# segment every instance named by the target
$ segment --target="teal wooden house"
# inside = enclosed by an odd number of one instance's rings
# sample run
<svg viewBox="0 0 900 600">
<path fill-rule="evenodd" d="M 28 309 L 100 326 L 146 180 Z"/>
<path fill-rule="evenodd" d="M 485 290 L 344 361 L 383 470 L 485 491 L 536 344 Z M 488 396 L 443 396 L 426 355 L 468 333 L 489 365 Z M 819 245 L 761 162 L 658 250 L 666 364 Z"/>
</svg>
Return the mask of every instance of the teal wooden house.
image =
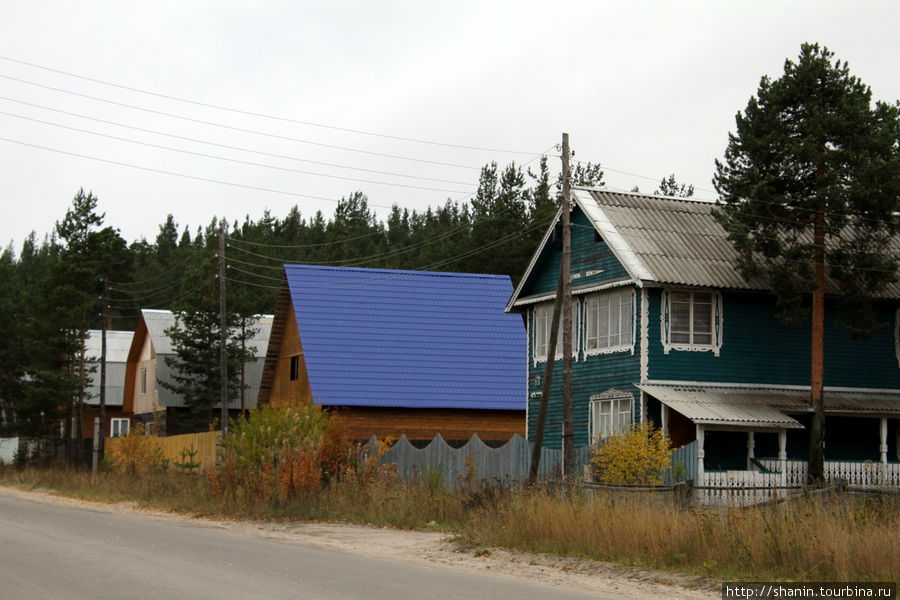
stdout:
<svg viewBox="0 0 900 600">
<path fill-rule="evenodd" d="M 810 326 L 789 327 L 776 320 L 775 298 L 761 281 L 747 281 L 734 268 L 735 253 L 712 213 L 712 203 L 592 189 L 574 189 L 572 215 L 573 400 L 576 448 L 625 430 L 631 423 L 651 421 L 666 431 L 675 446 L 694 450 L 684 473 L 698 485 L 792 486 L 804 480 L 808 449 L 810 354 Z M 900 484 L 900 286 L 896 283 L 877 298 L 876 307 L 884 328 L 865 341 L 855 340 L 835 326 L 836 311 L 827 303 L 825 385 L 827 474 L 861 485 Z M 547 355 L 549 333 L 561 257 L 560 215 L 556 215 L 505 310 L 522 314 L 528 327 L 528 436 L 534 438 Z M 554 449 L 561 446 L 561 376 L 556 368 L 543 444 Z M 561 333 L 555 360 L 561 360 Z"/>
</svg>

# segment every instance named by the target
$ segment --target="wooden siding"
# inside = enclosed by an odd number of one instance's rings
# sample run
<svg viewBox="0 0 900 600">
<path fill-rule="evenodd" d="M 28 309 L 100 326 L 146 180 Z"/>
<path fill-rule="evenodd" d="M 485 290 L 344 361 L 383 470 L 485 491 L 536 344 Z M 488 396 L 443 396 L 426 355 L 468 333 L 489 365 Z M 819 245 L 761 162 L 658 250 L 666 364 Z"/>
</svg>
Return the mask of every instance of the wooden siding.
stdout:
<svg viewBox="0 0 900 600">
<path fill-rule="evenodd" d="M 85 405 L 82 416 L 82 427 L 83 437 L 92 439 L 93 435 L 94 419 L 99 417 L 99 407 L 95 406 Z M 123 412 L 121 406 L 111 406 L 107 405 L 105 408 L 105 423 L 101 428 L 100 433 L 104 436 L 109 436 L 111 420 L 115 418 L 127 418 L 132 421 L 133 414 Z"/>
<path fill-rule="evenodd" d="M 301 341 L 293 308 L 289 304 L 286 308 L 286 318 L 284 322 L 282 335 L 280 337 L 280 347 L 275 358 L 267 401 L 273 406 L 281 406 L 293 404 L 311 402 L 312 395 Z M 291 361 L 292 357 L 298 357 L 299 366 L 297 379 L 291 381 Z M 271 356 L 267 356 L 267 362 L 271 360 Z"/>
<path fill-rule="evenodd" d="M 257 405 L 267 404 L 270 400 L 276 367 L 281 350 L 286 324 L 289 318 L 288 311 L 291 306 L 291 302 L 288 285 L 284 274 L 282 274 L 282 283 L 279 290 L 275 313 L 268 343 L 264 366 L 261 379 L 259 392 L 257 400 Z M 293 324 L 296 328 L 296 319 Z"/>
<path fill-rule="evenodd" d="M 572 217 L 572 258 L 571 269 L 573 285 L 580 286 L 617 280 L 629 277 L 628 273 L 616 258 L 606 242 L 595 238 L 595 228 L 580 210 L 576 208 Z M 554 292 L 557 287 L 559 268 L 561 257 L 561 243 L 558 238 L 549 239 L 530 276 L 528 281 L 520 293 L 520 297 L 544 293 Z"/>
<path fill-rule="evenodd" d="M 640 380 L 640 327 L 638 326 L 633 355 L 630 350 L 608 354 L 586 356 L 582 350 L 572 362 L 573 380 L 573 409 L 575 440 L 575 447 L 589 445 L 589 405 L 591 396 L 614 388 L 633 395 L 633 420 L 640 421 L 640 393 L 633 384 Z M 534 309 L 529 310 L 528 369 L 529 382 L 528 439 L 535 440 L 546 362 L 534 363 L 534 330 L 533 321 Z M 544 443 L 549 448 L 560 448 L 562 431 L 562 359 L 555 361 L 545 428 Z M 641 294 L 635 294 L 636 318 L 641 318 Z M 583 339 L 583 314 L 579 322 L 582 326 L 578 334 Z M 583 312 L 583 302 L 579 299 L 578 306 Z"/>
<path fill-rule="evenodd" d="M 723 291 L 723 344 L 718 358 L 711 352 L 699 352 L 672 350 L 665 355 L 660 339 L 660 313 L 661 289 L 651 289 L 649 329 L 649 379 L 713 382 L 750 383 L 781 385 L 809 385 L 810 369 L 810 325 L 787 327 L 775 318 L 776 307 L 772 295 Z M 826 386 L 895 389 L 900 388 L 900 371 L 895 354 L 893 319 L 895 315 L 891 306 L 879 306 L 879 318 L 887 327 L 877 332 L 868 340 L 853 340 L 836 326 L 837 311 L 830 305 L 826 314 L 825 365 L 825 382 Z"/>
<path fill-rule="evenodd" d="M 177 462 L 182 463 L 189 461 L 202 464 L 197 468 L 207 469 L 215 466 L 217 441 L 221 438 L 221 431 L 208 431 L 206 432 L 153 438 L 162 450 L 163 457 L 168 460 L 170 465 Z M 118 444 L 122 443 L 122 438 L 107 438 L 105 442 L 105 449 L 107 453 L 113 451 Z M 192 460 L 190 456 L 182 457 L 182 451 L 197 451 Z"/>
<path fill-rule="evenodd" d="M 524 411 L 437 409 L 389 408 L 375 407 L 341 407 L 331 409 L 344 419 L 354 440 L 367 440 L 373 436 L 383 440 L 388 435 L 398 440 L 402 434 L 411 440 L 429 440 L 439 434 L 446 440 L 467 440 L 475 435 L 486 441 L 510 439 L 514 434 L 524 435 L 525 417 Z"/>
</svg>

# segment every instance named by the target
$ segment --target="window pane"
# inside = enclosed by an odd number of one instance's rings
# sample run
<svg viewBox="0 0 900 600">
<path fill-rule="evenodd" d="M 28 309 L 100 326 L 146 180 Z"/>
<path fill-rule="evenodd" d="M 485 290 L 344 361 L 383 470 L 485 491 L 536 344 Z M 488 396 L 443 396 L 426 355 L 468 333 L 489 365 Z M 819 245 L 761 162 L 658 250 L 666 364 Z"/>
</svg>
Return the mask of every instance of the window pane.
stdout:
<svg viewBox="0 0 900 600">
<path fill-rule="evenodd" d="M 598 313 L 598 333 L 599 347 L 609 347 L 611 343 L 609 338 L 610 334 L 609 321 L 609 302 L 607 298 L 603 298 L 599 304 Z"/>
<path fill-rule="evenodd" d="M 712 344 L 712 306 L 710 294 L 706 293 L 696 293 L 693 310 L 693 342 L 697 344 Z"/>
<path fill-rule="evenodd" d="M 535 325 L 535 346 L 534 353 L 536 358 L 546 358 L 549 333 L 549 321 L 547 317 L 551 314 L 549 307 L 543 306 L 535 307 L 534 317 Z"/>
<path fill-rule="evenodd" d="M 591 350 L 598 348 L 597 331 L 597 313 L 598 303 L 597 298 L 592 297 L 587 299 L 585 304 L 586 318 L 586 340 L 585 338 L 586 349 Z"/>
<path fill-rule="evenodd" d="M 620 328 L 621 332 L 620 343 L 624 345 L 628 345 L 632 343 L 632 319 L 633 315 L 632 300 L 632 296 L 630 291 L 622 296 L 620 319 Z"/>
</svg>

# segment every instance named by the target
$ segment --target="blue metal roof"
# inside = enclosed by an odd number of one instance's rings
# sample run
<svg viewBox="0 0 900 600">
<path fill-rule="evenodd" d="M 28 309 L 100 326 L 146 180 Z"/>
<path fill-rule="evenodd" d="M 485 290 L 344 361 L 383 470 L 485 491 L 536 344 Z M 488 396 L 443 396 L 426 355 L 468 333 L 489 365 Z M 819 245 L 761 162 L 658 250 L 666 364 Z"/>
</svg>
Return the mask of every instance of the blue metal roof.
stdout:
<svg viewBox="0 0 900 600">
<path fill-rule="evenodd" d="M 297 265 L 284 265 L 314 401 L 321 405 L 436 408 L 526 410 L 526 336 L 520 315 L 504 314 L 504 308 L 513 290 L 508 276 Z"/>
</svg>

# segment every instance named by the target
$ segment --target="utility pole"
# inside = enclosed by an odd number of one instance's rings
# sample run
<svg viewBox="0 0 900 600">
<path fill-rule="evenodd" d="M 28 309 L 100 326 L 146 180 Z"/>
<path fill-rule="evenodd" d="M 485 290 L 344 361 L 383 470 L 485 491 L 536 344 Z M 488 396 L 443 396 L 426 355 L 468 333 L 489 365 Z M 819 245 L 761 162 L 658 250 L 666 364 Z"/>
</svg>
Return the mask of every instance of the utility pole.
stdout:
<svg viewBox="0 0 900 600">
<path fill-rule="evenodd" d="M 109 295 L 109 277 L 105 276 L 103 282 L 103 298 L 101 318 L 102 319 L 101 330 L 100 384 L 99 391 L 99 418 L 100 434 L 98 440 L 98 456 L 101 460 L 104 456 L 105 444 L 104 434 L 106 421 L 105 417 L 106 399 L 106 379 L 107 345 L 108 313 Z"/>
<path fill-rule="evenodd" d="M 562 286 L 563 366 L 563 430 L 562 434 L 563 456 L 563 475 L 567 480 L 574 476 L 575 455 L 574 450 L 574 425 L 572 395 L 573 391 L 572 376 L 572 321 L 571 258 L 570 183 L 571 176 L 569 162 L 570 151 L 568 133 L 562 133 L 562 213 L 561 217 L 562 229 L 562 258 L 560 276 L 562 280 Z"/>
<path fill-rule="evenodd" d="M 228 386 L 227 363 L 227 340 L 226 291 L 225 234 L 225 224 L 224 219 L 220 223 L 219 246 L 219 295 L 220 317 L 220 391 L 221 413 L 220 418 L 222 436 L 223 440 L 227 435 L 228 423 Z"/>
<path fill-rule="evenodd" d="M 560 273 L 552 316 L 548 342 L 547 359 L 542 388 L 541 400 L 530 468 L 528 483 L 532 486 L 536 483 L 540 462 L 549 397 L 554 367 L 559 327 L 563 288 L 562 269 Z"/>
</svg>

